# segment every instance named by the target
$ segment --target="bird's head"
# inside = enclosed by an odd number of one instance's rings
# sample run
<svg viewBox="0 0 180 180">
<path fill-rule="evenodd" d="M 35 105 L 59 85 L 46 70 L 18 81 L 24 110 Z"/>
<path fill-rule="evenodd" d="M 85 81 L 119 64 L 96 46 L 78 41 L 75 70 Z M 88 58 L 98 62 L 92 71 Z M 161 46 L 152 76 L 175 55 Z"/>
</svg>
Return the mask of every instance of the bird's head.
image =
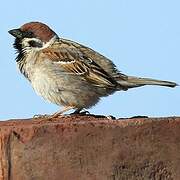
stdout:
<svg viewBox="0 0 180 180">
<path fill-rule="evenodd" d="M 15 37 L 14 47 L 18 52 L 19 54 L 36 49 L 37 50 L 46 47 L 55 41 L 58 37 L 56 33 L 50 28 L 47 25 L 40 22 L 31 22 L 23 25 L 19 28 L 17 29 L 13 29 L 9 31 L 8 31 L 11 35 Z"/>
</svg>

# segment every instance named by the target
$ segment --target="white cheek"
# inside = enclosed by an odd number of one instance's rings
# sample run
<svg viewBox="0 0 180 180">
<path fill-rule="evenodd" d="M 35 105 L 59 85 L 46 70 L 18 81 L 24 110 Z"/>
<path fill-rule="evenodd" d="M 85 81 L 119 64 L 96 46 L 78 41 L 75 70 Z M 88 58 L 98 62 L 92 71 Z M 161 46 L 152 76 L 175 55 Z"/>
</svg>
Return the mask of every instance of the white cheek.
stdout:
<svg viewBox="0 0 180 180">
<path fill-rule="evenodd" d="M 23 41 L 22 44 L 23 49 L 24 48 L 29 46 L 29 42 L 27 41 Z"/>
</svg>

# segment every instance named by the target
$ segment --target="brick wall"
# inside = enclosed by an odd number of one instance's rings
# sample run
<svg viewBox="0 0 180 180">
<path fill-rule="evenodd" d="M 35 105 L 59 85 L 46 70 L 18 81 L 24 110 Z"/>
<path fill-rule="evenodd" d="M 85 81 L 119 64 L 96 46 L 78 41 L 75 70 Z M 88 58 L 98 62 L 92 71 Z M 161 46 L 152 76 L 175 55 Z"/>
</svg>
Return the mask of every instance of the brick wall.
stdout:
<svg viewBox="0 0 180 180">
<path fill-rule="evenodd" d="M 110 120 L 104 117 L 86 116 L 74 116 L 76 115 L 53 119 L 40 119 L 14 120 L 0 122 L 0 180 L 180 180 L 180 118 L 176 117 L 164 118 L 142 118 L 126 119 Z"/>
</svg>

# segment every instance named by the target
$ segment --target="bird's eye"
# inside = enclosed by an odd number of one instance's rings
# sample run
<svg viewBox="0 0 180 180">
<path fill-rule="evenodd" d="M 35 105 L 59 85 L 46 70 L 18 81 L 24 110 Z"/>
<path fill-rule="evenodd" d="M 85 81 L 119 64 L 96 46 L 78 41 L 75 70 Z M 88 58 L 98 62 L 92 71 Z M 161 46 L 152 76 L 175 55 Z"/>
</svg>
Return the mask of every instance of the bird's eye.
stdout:
<svg viewBox="0 0 180 180">
<path fill-rule="evenodd" d="M 30 31 L 25 31 L 24 33 L 23 31 L 23 36 L 27 38 L 31 38 L 34 37 L 34 33 Z"/>
<path fill-rule="evenodd" d="M 38 42 L 34 40 L 30 40 L 32 41 L 29 41 L 29 45 L 32 47 L 37 47 L 41 48 L 43 46 L 42 43 Z"/>
</svg>

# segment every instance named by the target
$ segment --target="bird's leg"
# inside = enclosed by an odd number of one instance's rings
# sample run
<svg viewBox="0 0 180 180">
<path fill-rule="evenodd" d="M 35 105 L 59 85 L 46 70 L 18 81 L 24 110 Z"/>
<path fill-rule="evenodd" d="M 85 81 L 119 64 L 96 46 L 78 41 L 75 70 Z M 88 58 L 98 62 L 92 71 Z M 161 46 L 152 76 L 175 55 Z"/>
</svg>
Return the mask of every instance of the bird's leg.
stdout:
<svg viewBox="0 0 180 180">
<path fill-rule="evenodd" d="M 56 118 L 62 115 L 63 113 L 72 109 L 74 109 L 74 107 L 70 106 L 65 106 L 63 109 L 58 111 L 52 115 L 51 116 L 52 118 Z"/>
<path fill-rule="evenodd" d="M 80 111 L 83 109 L 77 109 L 72 113 L 70 114 L 80 114 Z"/>
</svg>

